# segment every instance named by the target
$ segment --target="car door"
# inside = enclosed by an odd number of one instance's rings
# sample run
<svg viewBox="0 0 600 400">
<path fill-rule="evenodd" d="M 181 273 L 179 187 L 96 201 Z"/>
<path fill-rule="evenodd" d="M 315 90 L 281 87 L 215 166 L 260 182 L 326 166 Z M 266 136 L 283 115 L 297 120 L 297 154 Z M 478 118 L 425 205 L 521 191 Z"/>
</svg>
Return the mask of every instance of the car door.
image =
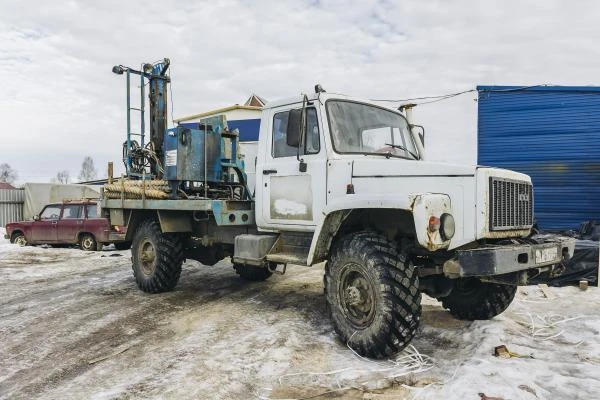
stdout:
<svg viewBox="0 0 600 400">
<path fill-rule="evenodd" d="M 297 156 L 298 148 L 290 146 L 286 143 L 290 106 L 274 109 L 270 127 L 271 139 L 264 156 L 263 170 L 256 173 L 262 175 L 262 187 L 256 190 L 263 190 L 262 203 L 262 211 L 268 228 L 311 231 L 317 223 L 326 200 L 326 154 L 321 136 L 322 130 L 320 124 L 319 109 L 314 107 L 307 107 L 307 116 L 304 145 L 300 152 L 300 157 L 306 165 L 306 171 L 300 171 L 300 163 Z"/>
<path fill-rule="evenodd" d="M 33 222 L 31 230 L 31 238 L 28 238 L 30 242 L 39 243 L 52 243 L 57 241 L 57 225 L 61 212 L 61 204 L 53 204 L 45 207 L 39 215 L 39 219 Z"/>
<path fill-rule="evenodd" d="M 83 226 L 84 220 L 83 205 L 71 204 L 64 204 L 61 217 L 58 221 L 57 228 L 57 241 L 61 243 L 77 243 L 78 235 Z"/>
<path fill-rule="evenodd" d="M 83 224 L 85 231 L 93 234 L 97 241 L 103 242 L 108 240 L 109 228 L 109 224 L 107 218 L 102 218 L 99 214 L 99 206 L 95 203 L 91 203 L 85 205 L 86 216 Z"/>
</svg>

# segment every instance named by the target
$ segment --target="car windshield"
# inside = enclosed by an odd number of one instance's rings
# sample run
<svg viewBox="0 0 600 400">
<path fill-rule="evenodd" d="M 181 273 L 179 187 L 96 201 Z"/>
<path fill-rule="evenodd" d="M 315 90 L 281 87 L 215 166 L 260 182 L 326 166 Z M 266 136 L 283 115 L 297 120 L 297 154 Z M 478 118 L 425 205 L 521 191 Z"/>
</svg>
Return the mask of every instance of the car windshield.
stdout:
<svg viewBox="0 0 600 400">
<path fill-rule="evenodd" d="M 337 100 L 329 100 L 326 105 L 330 129 L 334 150 L 339 153 L 355 153 L 385 155 L 409 159 L 418 159 L 418 152 L 409 129 L 408 123 L 402 115 L 385 109 L 370 105 L 347 101 Z"/>
</svg>

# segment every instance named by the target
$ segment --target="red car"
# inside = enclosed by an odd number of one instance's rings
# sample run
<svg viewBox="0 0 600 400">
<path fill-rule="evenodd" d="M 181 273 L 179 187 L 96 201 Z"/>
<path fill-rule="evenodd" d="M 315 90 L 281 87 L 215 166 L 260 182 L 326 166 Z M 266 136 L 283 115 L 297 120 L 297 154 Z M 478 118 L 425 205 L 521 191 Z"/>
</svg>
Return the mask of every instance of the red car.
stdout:
<svg viewBox="0 0 600 400">
<path fill-rule="evenodd" d="M 97 203 L 89 200 L 79 200 L 75 201 L 66 201 L 59 203 L 46 205 L 39 215 L 34 216 L 33 221 L 25 221 L 6 224 L 6 238 L 12 242 L 23 246 L 29 244 L 54 244 L 73 245 L 78 244 L 82 250 L 91 251 L 100 250 L 105 243 L 114 242 L 117 235 L 111 233 L 109 222 L 106 218 L 99 217 Z M 118 250 L 129 248 L 130 242 L 115 242 L 115 246 Z"/>
</svg>

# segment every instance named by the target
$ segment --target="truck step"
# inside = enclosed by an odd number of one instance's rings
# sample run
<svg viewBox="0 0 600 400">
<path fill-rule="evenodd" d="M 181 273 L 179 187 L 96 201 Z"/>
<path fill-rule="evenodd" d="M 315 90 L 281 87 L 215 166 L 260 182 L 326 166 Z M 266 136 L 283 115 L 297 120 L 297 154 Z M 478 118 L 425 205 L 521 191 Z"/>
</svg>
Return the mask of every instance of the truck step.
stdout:
<svg viewBox="0 0 600 400">
<path fill-rule="evenodd" d="M 313 234 L 311 233 L 291 232 L 287 232 L 281 234 L 274 253 L 289 254 L 299 254 L 301 255 L 308 254 L 310 247 Z"/>
<path fill-rule="evenodd" d="M 289 264 L 300 265 L 307 266 L 307 259 L 308 253 L 304 254 L 295 252 L 284 252 L 280 253 L 275 253 L 266 255 L 267 260 L 279 264 Z"/>
</svg>

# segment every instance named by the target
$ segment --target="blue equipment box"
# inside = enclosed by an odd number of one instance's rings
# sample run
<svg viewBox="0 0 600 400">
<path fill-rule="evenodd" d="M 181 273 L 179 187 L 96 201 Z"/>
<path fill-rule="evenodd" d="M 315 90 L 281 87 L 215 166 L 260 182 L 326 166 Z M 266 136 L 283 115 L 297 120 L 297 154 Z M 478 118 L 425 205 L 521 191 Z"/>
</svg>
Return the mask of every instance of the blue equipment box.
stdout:
<svg viewBox="0 0 600 400">
<path fill-rule="evenodd" d="M 171 181 L 221 182 L 222 178 L 221 153 L 221 135 L 219 127 L 214 130 L 209 125 L 206 130 L 195 129 L 180 126 L 166 130 L 163 144 L 164 156 L 164 179 Z"/>
</svg>

